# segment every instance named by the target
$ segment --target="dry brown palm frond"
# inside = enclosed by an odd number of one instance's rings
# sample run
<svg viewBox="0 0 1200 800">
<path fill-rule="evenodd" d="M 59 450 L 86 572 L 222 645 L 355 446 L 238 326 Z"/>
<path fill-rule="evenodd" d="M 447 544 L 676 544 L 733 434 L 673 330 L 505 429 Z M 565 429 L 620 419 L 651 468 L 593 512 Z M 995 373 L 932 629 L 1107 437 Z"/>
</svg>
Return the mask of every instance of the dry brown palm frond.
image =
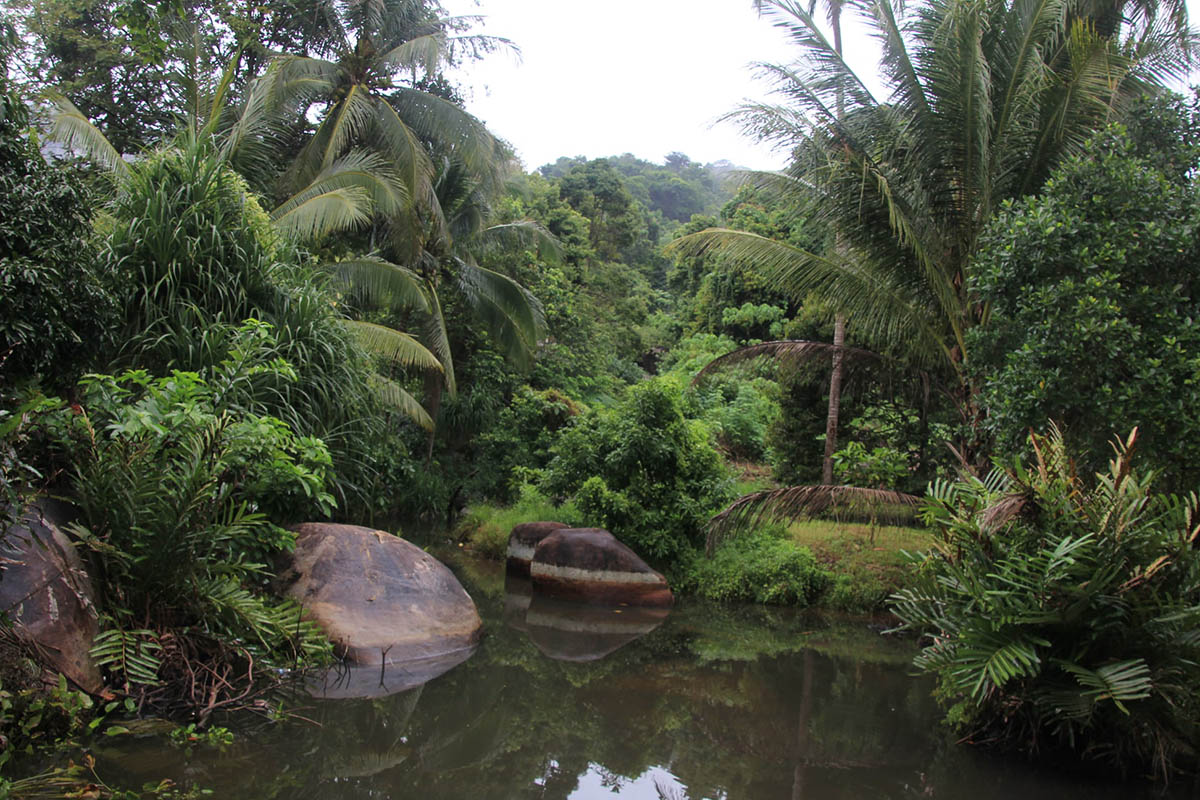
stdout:
<svg viewBox="0 0 1200 800">
<path fill-rule="evenodd" d="M 1019 493 L 1012 493 L 1005 496 L 984 510 L 981 517 L 981 528 L 984 533 L 991 533 L 997 531 L 1021 513 L 1027 505 L 1029 499 L 1026 495 Z"/>
<path fill-rule="evenodd" d="M 788 363 L 799 363 L 815 360 L 827 362 L 835 350 L 835 346 L 830 343 L 805 340 L 780 340 L 765 342 L 737 349 L 721 356 L 708 363 L 693 379 L 693 385 L 714 372 L 760 357 L 770 357 Z M 880 363 L 884 360 L 882 356 L 865 349 L 843 346 L 841 350 L 847 367 L 868 362 Z"/>
<path fill-rule="evenodd" d="M 896 524 L 911 521 L 914 508 L 922 502 L 920 497 L 896 491 L 836 485 L 809 485 L 762 491 L 743 496 L 709 521 L 706 551 L 711 554 L 724 538 L 732 534 L 763 522 L 791 520 L 815 516 L 830 510 L 844 511 L 856 516 L 867 517 L 874 521 Z"/>
</svg>

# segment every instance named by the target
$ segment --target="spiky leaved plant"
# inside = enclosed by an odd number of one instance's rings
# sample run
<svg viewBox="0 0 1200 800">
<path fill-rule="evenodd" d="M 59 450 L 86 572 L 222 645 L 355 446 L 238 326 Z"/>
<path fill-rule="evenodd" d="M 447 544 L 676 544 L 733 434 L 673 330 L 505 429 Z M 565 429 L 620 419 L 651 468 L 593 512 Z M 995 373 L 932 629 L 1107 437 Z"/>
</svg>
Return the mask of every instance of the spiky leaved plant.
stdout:
<svg viewBox="0 0 1200 800">
<path fill-rule="evenodd" d="M 921 556 L 915 585 L 892 596 L 893 610 L 906 628 L 930 637 L 914 664 L 939 679 L 939 696 L 950 708 L 950 719 L 975 739 L 1027 750 L 1060 748 L 1165 775 L 1196 754 L 1200 715 L 1200 554 L 1195 550 L 1200 529 L 1200 506 L 1194 493 L 1182 498 L 1152 492 L 1153 475 L 1132 468 L 1136 431 L 1118 445 L 1108 471 L 1088 482 L 1076 474 L 1057 427 L 1045 436 L 1031 435 L 1032 463 L 994 469 L 987 477 L 933 483 L 922 514 L 937 533 L 934 549 Z"/>
</svg>

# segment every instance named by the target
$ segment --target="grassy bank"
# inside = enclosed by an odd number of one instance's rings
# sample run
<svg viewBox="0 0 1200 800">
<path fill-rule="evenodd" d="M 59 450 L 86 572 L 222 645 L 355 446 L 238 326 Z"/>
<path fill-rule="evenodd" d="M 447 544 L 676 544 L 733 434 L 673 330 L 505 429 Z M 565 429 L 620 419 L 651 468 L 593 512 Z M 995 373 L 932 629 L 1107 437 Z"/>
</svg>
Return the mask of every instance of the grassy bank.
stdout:
<svg viewBox="0 0 1200 800">
<path fill-rule="evenodd" d="M 891 593 L 907 585 L 911 569 L 903 553 L 927 550 L 932 542 L 930 531 L 918 528 L 887 526 L 876 526 L 873 532 L 867 525 L 826 521 L 806 521 L 792 524 L 788 531 L 794 543 L 810 550 L 818 562 L 833 575 L 833 582 L 817 603 L 822 606 L 847 611 L 873 611 L 882 609 Z"/>
<path fill-rule="evenodd" d="M 931 543 L 930 533 L 920 528 L 877 526 L 829 521 L 804 521 L 783 528 L 773 527 L 739 537 L 723 545 L 710 559 L 698 553 L 683 561 L 671 578 L 678 590 L 719 600 L 756 602 L 785 605 L 811 605 L 844 611 L 867 613 L 883 610 L 889 595 L 907 585 L 910 567 L 903 553 L 927 550 Z M 509 531 L 519 523 L 536 520 L 555 520 L 572 525 L 586 524 L 573 504 L 556 507 L 532 489 L 510 508 L 481 504 L 470 507 L 456 530 L 456 536 L 466 549 L 488 558 L 504 559 Z"/>
</svg>

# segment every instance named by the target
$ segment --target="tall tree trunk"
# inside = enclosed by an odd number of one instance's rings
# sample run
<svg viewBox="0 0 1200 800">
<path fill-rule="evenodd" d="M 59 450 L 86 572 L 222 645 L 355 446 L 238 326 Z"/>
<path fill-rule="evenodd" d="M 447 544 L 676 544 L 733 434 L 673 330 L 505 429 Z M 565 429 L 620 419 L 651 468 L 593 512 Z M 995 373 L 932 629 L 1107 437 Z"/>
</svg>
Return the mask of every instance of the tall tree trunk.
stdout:
<svg viewBox="0 0 1200 800">
<path fill-rule="evenodd" d="M 426 409 L 434 425 L 428 433 L 426 452 L 425 465 L 427 469 L 431 465 L 437 427 L 437 418 L 439 413 L 443 387 L 441 375 L 430 373 L 425 377 L 425 387 Z"/>
<path fill-rule="evenodd" d="M 825 446 L 822 475 L 822 484 L 833 485 L 833 456 L 836 451 L 840 409 L 840 398 L 844 369 L 845 316 L 839 313 L 835 320 L 833 344 L 834 348 L 831 373 L 825 439 Z"/>
<path fill-rule="evenodd" d="M 822 484 L 833 485 L 833 455 L 836 451 L 839 422 L 841 388 L 843 379 L 844 365 L 845 316 L 839 312 L 835 318 L 834 341 L 825 437 L 825 446 L 822 470 Z M 843 52 L 840 19 L 842 8 L 842 0 L 828 0 L 828 17 L 833 30 L 834 48 L 840 58 Z M 839 84 L 836 103 L 836 113 L 839 123 L 844 113 L 844 92 Z M 837 236 L 835 248 L 840 253 L 845 249 L 841 237 Z"/>
</svg>

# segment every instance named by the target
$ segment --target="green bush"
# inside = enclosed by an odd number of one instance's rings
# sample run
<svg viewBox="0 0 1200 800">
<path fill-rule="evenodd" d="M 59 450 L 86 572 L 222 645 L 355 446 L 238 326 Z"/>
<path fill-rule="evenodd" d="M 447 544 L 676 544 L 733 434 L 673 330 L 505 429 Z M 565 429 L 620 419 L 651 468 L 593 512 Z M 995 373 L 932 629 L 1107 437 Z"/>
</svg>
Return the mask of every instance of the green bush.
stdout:
<svg viewBox="0 0 1200 800">
<path fill-rule="evenodd" d="M 530 470 L 540 470 L 546 467 L 552 456 L 552 447 L 559 431 L 570 425 L 581 412 L 580 406 L 563 393 L 553 389 L 538 391 L 523 385 L 514 393 L 508 406 L 499 412 L 496 423 L 478 439 L 478 454 L 474 460 L 480 471 L 479 489 L 488 497 L 503 503 L 512 502 Z"/>
<path fill-rule="evenodd" d="M 38 151 L 36 142 L 26 137 L 27 114 L 23 100 L 8 92 L 0 75 L 0 384 L 39 375 L 56 388 L 67 388 L 92 361 L 109 338 L 117 315 L 116 303 L 99 278 L 95 250 L 90 237 L 90 207 L 78 180 L 64 168 L 50 167 Z"/>
<path fill-rule="evenodd" d="M 905 627 L 932 637 L 914 663 L 938 678 L 940 698 L 951 707 L 950 720 L 984 740 L 1026 750 L 1058 747 L 1118 764 L 1152 768 L 1161 776 L 1195 755 L 1200 729 L 1200 559 L 1195 547 L 1200 509 L 1195 494 L 1182 499 L 1153 493 L 1151 476 L 1132 470 L 1132 436 L 1093 486 L 1078 478 L 1057 429 L 1047 437 L 1033 436 L 1034 464 L 994 470 L 984 481 L 973 477 L 933 484 L 923 515 L 939 536 L 935 548 L 924 556 L 912 587 L 893 595 L 894 609 Z"/>
<path fill-rule="evenodd" d="M 1200 477 L 1200 323 L 1195 310 L 1200 299 L 1200 215 L 1195 182 L 1160 172 L 1161 162 L 1138 155 L 1136 145 L 1118 128 L 1097 135 L 1085 154 L 1070 160 L 1057 170 L 1040 195 L 1006 206 L 982 238 L 972 287 L 992 311 L 987 324 L 975 327 L 968 342 L 972 367 L 980 378 L 987 425 L 1003 452 L 1018 453 L 1029 429 L 1040 430 L 1048 418 L 1058 422 L 1086 471 L 1102 470 L 1109 453 L 1108 439 L 1137 425 L 1148 464 L 1162 470 L 1169 489 L 1190 490 Z"/>
<path fill-rule="evenodd" d="M 281 420 L 237 410 L 227 403 L 246 363 L 233 361 L 205 376 L 177 371 L 156 380 L 143 371 L 88 376 L 81 384 L 81 405 L 63 409 L 47 421 L 69 463 L 70 497 L 80 509 L 80 520 L 68 529 L 92 555 L 106 624 L 93 652 L 98 662 L 126 685 L 150 685 L 172 676 L 159 673 L 164 664 L 180 669 L 180 661 L 204 653 L 230 659 L 241 653 L 259 669 L 324 652 L 327 645 L 311 623 L 301 622 L 297 605 L 263 597 L 271 557 L 290 547 L 294 537 L 275 522 L 328 512 L 333 500 L 325 489 L 331 460 L 321 440 L 295 436 Z M 269 361 L 250 368 L 285 375 L 288 365 Z"/>
<path fill-rule="evenodd" d="M 680 390 L 665 379 L 652 379 L 632 387 L 626 399 L 612 408 L 592 410 L 581 416 L 575 425 L 563 431 L 553 449 L 554 457 L 547 470 L 543 488 L 553 497 L 575 497 L 580 512 L 591 525 L 603 526 L 644 557 L 666 567 L 703 540 L 702 530 L 709 517 L 731 498 L 731 483 L 713 446 L 709 429 L 700 422 L 683 418 Z"/>
<path fill-rule="evenodd" d="M 501 559 L 505 558 L 509 536 L 513 527 L 521 523 L 537 521 L 556 521 L 574 527 L 580 527 L 587 524 L 572 501 L 556 506 L 532 484 L 524 484 L 519 487 L 517 501 L 510 507 L 500 507 L 483 504 L 474 505 L 469 508 L 457 528 L 460 537 L 465 536 L 469 547 L 474 551 L 490 558 Z"/>
<path fill-rule="evenodd" d="M 832 576 L 820 566 L 808 548 L 795 545 L 789 538 L 784 528 L 760 529 L 748 536 L 726 542 L 709 559 L 697 552 L 690 558 L 677 587 L 714 600 L 729 601 L 747 601 L 771 604 L 806 606 L 814 602 L 832 582 Z"/>
<path fill-rule="evenodd" d="M 374 367 L 338 314 L 332 297 L 292 245 L 273 230 L 269 216 L 223 159 L 203 144 L 184 141 L 178 146 L 153 154 L 134 165 L 99 226 L 102 266 L 113 275 L 125 313 L 119 334 L 120 348 L 113 365 L 120 368 L 142 368 L 159 375 L 173 369 L 200 372 L 214 367 L 229 357 L 243 319 L 256 318 L 274 326 L 275 355 L 286 360 L 295 370 L 294 380 L 260 374 L 246 400 L 247 408 L 283 419 L 298 434 L 320 437 L 328 446 L 337 469 L 334 490 L 342 499 L 343 513 L 368 517 L 379 499 L 370 495 L 387 450 L 398 445 L 385 423 L 386 411 L 370 388 Z"/>
</svg>

